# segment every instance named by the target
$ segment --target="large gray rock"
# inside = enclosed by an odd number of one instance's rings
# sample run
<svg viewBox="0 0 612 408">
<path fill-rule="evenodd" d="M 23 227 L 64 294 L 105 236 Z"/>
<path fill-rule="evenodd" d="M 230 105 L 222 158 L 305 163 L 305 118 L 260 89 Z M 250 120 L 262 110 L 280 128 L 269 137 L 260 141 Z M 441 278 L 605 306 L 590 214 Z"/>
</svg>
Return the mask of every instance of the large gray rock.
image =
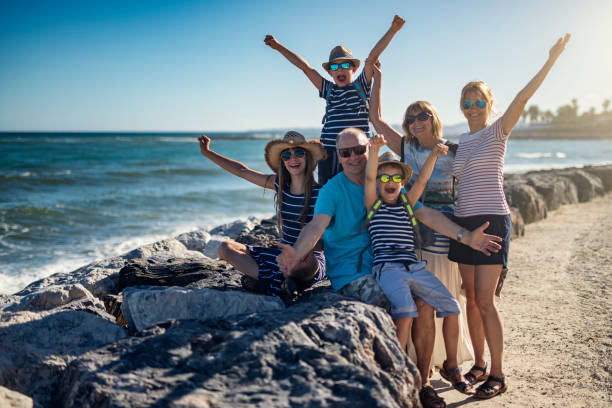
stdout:
<svg viewBox="0 0 612 408">
<path fill-rule="evenodd" d="M 30 396 L 44 406 L 48 406 L 55 391 L 63 371 L 73 359 L 88 351 L 116 341 L 127 336 L 125 329 L 93 314 L 83 311 L 61 310 L 54 309 L 50 312 L 33 312 L 25 311 L 0 313 L 0 385 Z"/>
<path fill-rule="evenodd" d="M 398 344 L 391 319 L 383 309 L 344 298 L 334 293 L 316 295 L 288 309 L 229 320 L 188 320 L 168 322 L 150 329 L 138 335 L 89 352 L 71 363 L 63 376 L 55 404 L 66 408 L 79 407 L 228 407 L 418 407 L 418 390 L 420 382 L 416 368 Z"/>
<path fill-rule="evenodd" d="M 578 203 L 578 195 L 576 187 L 572 181 L 568 178 L 559 176 L 554 173 L 542 172 L 538 173 L 529 173 L 525 176 L 527 184 L 533 187 L 544 199 L 548 210 L 557 210 L 561 205 L 570 204 Z"/>
<path fill-rule="evenodd" d="M 93 295 L 80 284 L 68 284 L 66 285 L 53 285 L 42 288 L 25 296 L 5 310 L 10 311 L 23 311 L 21 310 L 38 311 L 49 310 L 69 303 L 77 300 L 81 300 L 87 298 L 94 301 Z"/>
<path fill-rule="evenodd" d="M 505 183 L 504 188 L 508 203 L 512 207 L 517 207 L 525 223 L 530 223 L 545 218 L 547 214 L 547 209 L 545 201 L 537 192 L 534 188 L 524 183 L 524 181 L 520 179 Z"/>
<path fill-rule="evenodd" d="M 209 233 L 213 235 L 225 236 L 231 239 L 234 239 L 241 234 L 246 233 L 252 230 L 255 226 L 259 224 L 259 219 L 256 217 L 250 217 L 246 220 L 239 220 L 229 223 L 220 225 L 210 230 Z"/>
<path fill-rule="evenodd" d="M 561 170 L 556 173 L 557 175 L 569 178 L 574 184 L 576 186 L 578 198 L 580 202 L 586 202 L 591 200 L 597 196 L 601 195 L 605 192 L 601 181 L 598 177 L 579 169 L 567 169 L 565 170 Z"/>
<path fill-rule="evenodd" d="M 208 232 L 199 230 L 201 231 L 194 231 L 186 233 L 181 234 L 175 238 L 180 242 L 189 250 L 203 252 L 208 242 L 211 238 L 211 236 Z"/>
<path fill-rule="evenodd" d="M 600 179 L 603 187 L 606 192 L 612 191 L 612 165 L 606 165 L 602 166 L 585 166 L 582 170 Z"/>
<path fill-rule="evenodd" d="M 189 319 L 194 318 L 205 319 L 225 319 L 238 315 L 264 312 L 285 309 L 284 304 L 278 298 L 247 293 L 240 291 L 221 291 L 213 289 L 192 289 L 177 287 L 128 287 L 123 292 L 123 302 L 121 308 L 122 313 L 130 328 L 140 331 L 161 322 L 172 319 Z"/>
<path fill-rule="evenodd" d="M 196 258 L 203 258 L 202 252 L 196 251 L 190 251 L 183 243 L 176 239 L 166 239 L 164 240 L 158 241 L 151 244 L 145 245 L 135 249 L 124 255 L 124 258 L 128 260 L 139 259 L 146 259 L 154 256 L 167 258 L 176 257 L 181 257 L 185 258 L 189 257 Z"/>
</svg>

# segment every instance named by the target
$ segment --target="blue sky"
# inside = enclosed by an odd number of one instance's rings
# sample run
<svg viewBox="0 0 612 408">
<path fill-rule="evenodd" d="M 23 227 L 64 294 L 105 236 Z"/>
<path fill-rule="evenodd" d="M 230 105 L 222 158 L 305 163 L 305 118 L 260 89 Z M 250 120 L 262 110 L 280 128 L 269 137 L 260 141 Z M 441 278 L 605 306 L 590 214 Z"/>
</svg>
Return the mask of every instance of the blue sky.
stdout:
<svg viewBox="0 0 612 408">
<path fill-rule="evenodd" d="M 551 44 L 566 31 L 572 33 L 572 40 L 543 85 L 530 102 L 552 110 L 576 97 L 582 109 L 594 106 L 600 112 L 602 100 L 612 97 L 612 1 L 604 0 L 445 1 L 386 1 L 378 3 L 361 1 L 172 1 L 58 0 L 52 1 L 0 0 L 0 130 L 126 130 L 197 131 L 246 130 L 319 126 L 325 104 L 305 76 L 275 51 L 265 46 L 262 38 L 269 33 L 302 56 L 325 76 L 321 67 L 333 45 L 346 44 L 357 58 L 364 59 L 398 13 L 408 21 L 381 57 L 383 68 L 383 118 L 392 123 L 400 123 L 405 106 L 416 99 L 428 100 L 436 106 L 445 125 L 464 121 L 458 106 L 459 90 L 469 80 L 484 79 L 492 86 L 500 112 L 545 62 Z"/>
</svg>

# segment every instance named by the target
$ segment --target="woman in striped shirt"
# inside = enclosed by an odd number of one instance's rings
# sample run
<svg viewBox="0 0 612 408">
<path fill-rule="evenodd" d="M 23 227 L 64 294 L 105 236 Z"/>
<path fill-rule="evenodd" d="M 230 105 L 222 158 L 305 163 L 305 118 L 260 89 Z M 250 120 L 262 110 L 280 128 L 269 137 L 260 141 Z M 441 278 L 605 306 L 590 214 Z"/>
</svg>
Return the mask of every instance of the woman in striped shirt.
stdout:
<svg viewBox="0 0 612 408">
<path fill-rule="evenodd" d="M 461 92 L 460 107 L 468 122 L 470 132 L 461 135 L 453 167 L 454 174 L 458 181 L 456 207 L 454 219 L 456 223 L 469 230 L 486 221 L 491 222 L 487 232 L 504 238 L 503 249 L 496 254 L 485 256 L 455 241 L 450 242 L 449 259 L 458 262 L 467 299 L 468 324 L 474 349 L 475 364 L 464 377 L 473 384 L 487 379 L 476 391 L 477 398 L 491 398 L 507 390 L 502 368 L 503 348 L 503 325 L 494 301 L 494 294 L 502 268 L 507 265 L 511 224 L 509 207 L 506 201 L 503 189 L 503 168 L 508 136 L 520 118 L 527 102 L 539 87 L 563 50 L 570 37 L 568 33 L 556 42 L 550 50 L 548 60 L 536 75 L 517 95 L 501 118 L 490 124 L 490 118 L 493 111 L 493 97 L 490 87 L 483 81 L 469 82 Z M 485 338 L 491 355 L 491 369 L 487 378 L 484 354 Z"/>
<path fill-rule="evenodd" d="M 321 142 L 317 140 L 308 141 L 298 132 L 288 131 L 282 140 L 273 140 L 265 146 L 265 160 L 275 174 L 266 174 L 250 169 L 243 164 L 218 154 L 210 149 L 210 138 L 204 135 L 199 138 L 201 153 L 206 157 L 227 171 L 261 187 L 272 189 L 276 192 L 275 200 L 278 224 L 281 235 L 281 243 L 290 245 L 294 244 L 303 226 L 312 219 L 315 204 L 320 186 L 315 182 L 313 173 L 318 161 L 324 159 L 326 154 Z M 259 281 L 259 288 L 264 294 L 281 296 L 281 294 L 292 295 L 294 289 L 303 289 L 325 278 L 325 261 L 322 250 L 322 245 L 318 245 L 313 252 L 303 259 L 293 271 L 286 277 L 280 272 L 275 258 L 283 251 L 277 247 L 268 248 L 246 245 L 230 240 L 222 243 L 218 251 L 219 256 L 247 276 Z"/>
</svg>

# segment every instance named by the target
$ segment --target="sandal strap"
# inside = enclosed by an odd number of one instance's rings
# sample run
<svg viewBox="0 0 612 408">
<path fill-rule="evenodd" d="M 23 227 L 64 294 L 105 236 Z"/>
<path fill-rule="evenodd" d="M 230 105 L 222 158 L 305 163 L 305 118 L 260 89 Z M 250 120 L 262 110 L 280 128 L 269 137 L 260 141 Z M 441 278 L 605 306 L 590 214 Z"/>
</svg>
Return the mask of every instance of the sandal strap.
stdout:
<svg viewBox="0 0 612 408">
<path fill-rule="evenodd" d="M 470 372 L 476 370 L 481 371 L 484 375 L 486 372 L 487 365 L 486 363 L 484 367 L 482 367 L 477 365 L 473 365 L 471 369 L 469 370 Z"/>
<path fill-rule="evenodd" d="M 496 377 L 491 375 L 490 374 L 485 383 L 485 384 L 491 382 L 496 382 L 501 384 L 499 385 L 503 388 L 505 385 L 505 377 L 503 378 Z"/>
</svg>

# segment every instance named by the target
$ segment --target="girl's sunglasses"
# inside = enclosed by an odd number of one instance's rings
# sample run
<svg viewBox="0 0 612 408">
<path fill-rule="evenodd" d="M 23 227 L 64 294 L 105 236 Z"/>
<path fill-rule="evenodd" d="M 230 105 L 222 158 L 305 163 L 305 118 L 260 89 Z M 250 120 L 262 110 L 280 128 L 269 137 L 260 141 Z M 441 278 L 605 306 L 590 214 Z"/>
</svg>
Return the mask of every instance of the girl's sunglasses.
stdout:
<svg viewBox="0 0 612 408">
<path fill-rule="evenodd" d="M 348 69 L 351 67 L 352 63 L 350 62 L 344 62 L 340 63 L 333 63 L 329 65 L 329 68 L 331 71 L 335 71 L 339 69 L 339 68 Z"/>
<path fill-rule="evenodd" d="M 301 158 L 305 156 L 305 150 L 301 148 L 297 148 L 293 150 L 293 152 L 289 149 L 281 152 L 280 156 L 283 161 L 287 161 L 291 159 L 292 155 L 293 156 L 297 158 Z"/>
<path fill-rule="evenodd" d="M 472 100 L 467 99 L 462 101 L 462 106 L 465 110 L 470 109 L 473 105 L 473 104 Z M 483 109 L 486 107 L 486 101 L 481 99 L 479 99 L 475 101 L 475 104 L 478 108 Z"/>
<path fill-rule="evenodd" d="M 339 148 L 338 150 L 338 154 L 343 158 L 348 158 L 351 156 L 351 152 L 352 152 L 357 156 L 365 154 L 367 146 L 368 145 L 358 145 L 353 147 L 345 148 Z"/>
<path fill-rule="evenodd" d="M 388 183 L 386 182 L 392 181 L 396 183 L 401 183 L 403 179 L 403 176 L 399 174 L 390 175 L 386 174 L 382 174 L 378 176 L 379 180 L 383 183 Z"/>
<path fill-rule="evenodd" d="M 415 122 L 415 120 L 422 122 L 427 120 L 433 116 L 431 113 L 427 112 L 422 112 L 417 115 L 407 115 L 405 119 L 405 124 L 410 125 Z"/>
</svg>

